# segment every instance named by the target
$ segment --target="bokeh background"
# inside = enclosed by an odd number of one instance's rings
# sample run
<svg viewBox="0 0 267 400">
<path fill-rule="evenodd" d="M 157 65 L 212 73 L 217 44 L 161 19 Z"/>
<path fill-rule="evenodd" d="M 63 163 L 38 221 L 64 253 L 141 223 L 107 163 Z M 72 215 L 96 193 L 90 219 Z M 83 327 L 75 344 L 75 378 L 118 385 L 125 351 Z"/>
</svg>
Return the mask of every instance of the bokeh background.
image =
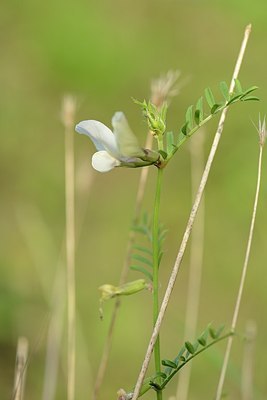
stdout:
<svg viewBox="0 0 267 400">
<path fill-rule="evenodd" d="M 0 399 L 11 399 L 17 338 L 24 334 L 29 340 L 31 352 L 29 361 L 25 395 L 28 400 L 41 398 L 43 390 L 46 344 L 52 301 L 55 295 L 64 304 L 65 285 L 64 260 L 65 207 L 64 192 L 64 131 L 61 121 L 61 105 L 64 94 L 71 93 L 77 98 L 76 120 L 97 119 L 109 125 L 114 111 L 123 110 L 141 143 L 145 141 L 146 127 L 140 111 L 130 98 L 148 98 L 151 79 L 171 69 L 179 69 L 185 84 L 169 110 L 168 129 L 179 129 L 187 106 L 195 102 L 207 85 L 216 91 L 221 79 L 229 82 L 246 24 L 252 22 L 253 29 L 239 79 L 245 87 L 256 84 L 261 102 L 240 104 L 232 107 L 228 115 L 222 140 L 206 190 L 206 208 L 204 266 L 198 329 L 199 333 L 209 322 L 230 324 L 247 239 L 256 181 L 258 138 L 251 121 L 257 122 L 259 111 L 263 115 L 267 111 L 266 48 L 266 1 L 245 2 L 240 0 L 209 1 L 147 0 L 128 1 L 60 0 L 54 1 L 10 0 L 1 3 L 0 122 L 1 137 L 0 156 L 1 195 L 0 228 Z M 90 159 L 94 149 L 88 138 L 75 135 L 77 251 L 76 255 L 77 323 L 77 378 L 76 399 L 90 399 L 94 380 L 113 305 L 106 304 L 104 322 L 99 320 L 97 287 L 104 283 L 118 283 L 130 228 L 140 170 L 118 169 L 107 174 L 99 174 L 91 169 Z M 266 266 L 267 186 L 266 163 L 264 159 L 262 187 L 252 253 L 238 328 L 240 336 L 236 339 L 225 387 L 229 399 L 240 399 L 240 380 L 244 343 L 242 338 L 247 320 L 253 319 L 257 325 L 254 368 L 255 399 L 267 399 L 266 369 L 266 300 Z M 150 313 L 151 299 L 148 292 L 123 300 L 117 324 L 107 375 L 99 399 L 115 398 L 118 387 L 130 389 L 135 382 L 150 334 L 151 320 Z M 160 216 L 168 230 L 161 279 L 162 294 L 177 251 L 191 206 L 190 160 L 187 143 L 166 170 Z M 182 344 L 188 271 L 188 255 L 187 251 L 165 322 L 162 338 L 162 355 L 167 358 L 173 357 Z M 212 399 L 217 385 L 225 344 L 221 344 L 198 358 L 194 363 L 190 399 Z M 63 323 L 56 399 L 66 399 L 66 319 Z M 151 168 L 143 209 L 152 214 L 155 170 Z M 216 126 L 213 120 L 206 129 L 205 154 L 207 156 Z M 166 397 L 175 394 L 174 383 L 166 391 Z M 140 278 L 138 273 L 130 272 L 130 279 Z"/>
</svg>

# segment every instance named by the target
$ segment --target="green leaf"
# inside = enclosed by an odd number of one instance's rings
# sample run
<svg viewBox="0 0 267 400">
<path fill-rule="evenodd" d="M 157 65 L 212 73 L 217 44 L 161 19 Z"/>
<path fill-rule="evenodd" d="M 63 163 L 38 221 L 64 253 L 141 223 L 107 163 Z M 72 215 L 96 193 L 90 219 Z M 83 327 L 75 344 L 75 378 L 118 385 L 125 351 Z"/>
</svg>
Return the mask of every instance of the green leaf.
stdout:
<svg viewBox="0 0 267 400">
<path fill-rule="evenodd" d="M 158 372 L 156 375 L 164 379 L 168 376 L 166 374 L 162 372 Z"/>
<path fill-rule="evenodd" d="M 141 226 L 133 226 L 131 229 L 136 232 L 138 232 L 146 235 L 147 233 L 147 229 Z"/>
<path fill-rule="evenodd" d="M 211 114 L 214 114 L 219 111 L 221 106 L 223 105 L 221 104 L 214 104 L 212 108 L 211 109 Z"/>
<path fill-rule="evenodd" d="M 167 132 L 166 135 L 167 152 L 169 155 L 172 152 L 175 145 L 174 142 L 174 137 L 173 132 Z"/>
<path fill-rule="evenodd" d="M 237 79 L 235 79 L 235 85 L 234 89 L 236 93 L 243 93 L 242 87 L 240 81 Z"/>
<path fill-rule="evenodd" d="M 176 363 L 170 360 L 165 359 L 161 361 L 162 365 L 165 366 L 169 367 L 173 369 L 177 368 L 177 367 Z"/>
<path fill-rule="evenodd" d="M 209 333 L 212 339 L 216 339 L 216 333 L 215 329 L 210 326 L 209 329 Z"/>
<path fill-rule="evenodd" d="M 223 325 L 222 325 L 216 330 L 215 335 L 216 340 L 219 336 L 220 336 L 223 331 L 225 326 Z"/>
<path fill-rule="evenodd" d="M 203 97 L 201 96 L 198 100 L 196 104 L 195 110 L 196 108 L 195 115 L 195 121 L 198 126 L 202 121 L 204 117 L 203 104 Z"/>
<path fill-rule="evenodd" d="M 197 339 L 200 344 L 205 347 L 206 346 L 209 333 L 209 329 L 211 325 L 211 323 L 209 323 L 207 327 L 201 334 L 198 339 Z"/>
<path fill-rule="evenodd" d="M 152 256 L 153 255 L 152 251 L 148 248 L 141 246 L 137 245 L 133 245 L 133 248 L 140 251 L 150 255 Z"/>
<path fill-rule="evenodd" d="M 153 266 L 153 265 L 152 261 L 138 254 L 134 254 L 130 257 L 141 262 L 151 267 Z"/>
<path fill-rule="evenodd" d="M 199 346 L 199 342 L 197 341 L 193 344 L 195 352 L 197 351 Z"/>
<path fill-rule="evenodd" d="M 253 86 L 251 87 L 246 90 L 245 89 L 244 95 L 247 96 L 245 95 L 249 94 L 258 89 L 258 87 L 257 86 Z"/>
<path fill-rule="evenodd" d="M 196 109 L 198 110 L 195 110 L 194 116 L 195 122 L 198 126 L 200 122 L 200 110 Z"/>
<path fill-rule="evenodd" d="M 203 336 L 202 336 L 197 339 L 200 344 L 204 347 L 206 346 L 207 342 L 206 338 Z"/>
<path fill-rule="evenodd" d="M 260 101 L 260 99 L 258 97 L 254 96 L 250 96 L 243 98 L 242 96 L 241 101 Z"/>
<path fill-rule="evenodd" d="M 181 129 L 181 131 L 185 137 L 187 135 L 188 125 L 188 123 L 186 122 Z"/>
<path fill-rule="evenodd" d="M 129 267 L 131 268 L 129 269 L 143 273 L 149 280 L 153 281 L 153 277 L 152 274 L 143 267 L 137 265 L 133 265 Z"/>
<path fill-rule="evenodd" d="M 233 103 L 238 101 L 242 95 L 243 94 L 237 94 L 239 95 L 235 95 L 231 96 L 230 100 L 227 102 L 227 106 Z"/>
<path fill-rule="evenodd" d="M 186 348 L 190 354 L 194 354 L 195 353 L 195 349 L 193 344 L 191 342 L 187 341 L 186 341 L 184 345 L 185 345 Z"/>
<path fill-rule="evenodd" d="M 204 92 L 205 94 L 206 99 L 209 106 L 211 108 L 216 104 L 215 99 L 212 92 L 210 88 L 206 88 Z"/>
<path fill-rule="evenodd" d="M 161 150 L 158 150 L 159 154 L 160 153 L 164 160 L 166 159 L 168 155 L 165 151 Z"/>
<path fill-rule="evenodd" d="M 166 237 L 166 235 L 168 231 L 169 230 L 166 229 L 162 230 L 159 234 L 159 242 L 162 242 Z"/>
<path fill-rule="evenodd" d="M 143 224 L 146 226 L 148 226 L 149 222 L 148 218 L 148 214 L 149 213 L 145 212 L 143 214 Z"/>
<path fill-rule="evenodd" d="M 193 114 L 193 105 L 190 105 L 187 110 L 186 113 L 185 117 L 188 129 L 190 130 L 192 129 L 194 125 Z"/>
<path fill-rule="evenodd" d="M 229 89 L 227 83 L 225 81 L 221 81 L 223 82 L 220 82 L 220 90 L 222 94 L 226 101 L 229 101 L 230 97 Z"/>
<path fill-rule="evenodd" d="M 161 251 L 159 252 L 158 261 L 158 268 L 160 266 L 162 259 L 164 253 Z"/>
</svg>

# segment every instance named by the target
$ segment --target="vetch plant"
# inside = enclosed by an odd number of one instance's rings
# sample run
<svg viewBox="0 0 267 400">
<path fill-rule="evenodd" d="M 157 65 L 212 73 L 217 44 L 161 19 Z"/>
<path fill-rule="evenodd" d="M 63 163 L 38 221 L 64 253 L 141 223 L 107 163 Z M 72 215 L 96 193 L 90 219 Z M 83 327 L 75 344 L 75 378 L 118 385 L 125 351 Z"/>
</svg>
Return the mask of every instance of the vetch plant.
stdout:
<svg viewBox="0 0 267 400">
<path fill-rule="evenodd" d="M 92 164 L 93 168 L 100 172 L 107 172 L 118 166 L 135 167 L 139 167 L 153 164 L 157 162 L 159 158 L 159 155 L 151 150 L 143 149 L 139 146 L 137 139 L 131 130 L 129 126 L 126 118 L 122 112 L 116 112 L 112 119 L 112 122 L 114 133 L 106 126 L 102 123 L 98 121 L 90 120 L 83 121 L 76 125 L 76 132 L 87 135 L 92 141 L 98 151 L 92 156 Z"/>
<path fill-rule="evenodd" d="M 154 390 L 158 400 L 163 399 L 163 390 L 180 369 L 198 355 L 219 341 L 231 337 L 234 333 L 233 328 L 222 336 L 222 327 L 216 330 L 209 324 L 202 334 L 193 343 L 186 341 L 176 356 L 172 359 L 162 359 L 160 345 L 160 332 L 162 320 L 170 297 L 196 214 L 218 144 L 223 127 L 227 109 L 235 103 L 259 99 L 252 94 L 256 90 L 257 86 L 252 86 L 247 89 L 243 89 L 240 82 L 237 78 L 249 34 L 250 28 L 248 26 L 230 87 L 224 82 L 220 83 L 221 100 L 216 100 L 210 88 L 206 88 L 203 95 L 197 100 L 195 105 L 188 106 L 180 131 L 174 132 L 167 130 L 167 114 L 168 106 L 166 101 L 159 107 L 150 101 L 134 101 L 140 106 L 148 127 L 156 143 L 156 150 L 143 148 L 139 144 L 129 126 L 126 118 L 122 112 L 117 112 L 112 119 L 113 132 L 101 122 L 93 120 L 86 120 L 76 124 L 76 132 L 89 136 L 98 151 L 92 157 L 92 167 L 100 172 L 108 172 L 117 167 L 124 167 L 137 168 L 151 165 L 157 167 L 157 176 L 152 217 L 150 219 L 145 213 L 142 221 L 134 225 L 133 229 L 146 237 L 149 246 L 136 244 L 131 258 L 134 263 L 130 268 L 145 275 L 145 279 L 140 279 L 117 286 L 109 284 L 104 284 L 99 288 L 101 293 L 100 306 L 101 316 L 103 302 L 118 296 L 135 294 L 144 289 L 151 289 L 153 297 L 153 332 L 139 377 L 134 388 L 128 392 L 123 389 L 119 389 L 118 396 L 120 400 L 136 399 L 150 390 Z M 160 222 L 160 205 L 163 175 L 165 169 L 170 161 L 185 142 L 189 138 L 219 113 L 221 113 L 219 125 L 210 154 L 184 236 L 175 264 L 161 307 L 159 303 L 159 272 L 162 261 L 163 249 L 163 243 L 166 231 Z M 148 378 L 144 378 L 153 351 L 154 353 L 154 374 Z"/>
</svg>

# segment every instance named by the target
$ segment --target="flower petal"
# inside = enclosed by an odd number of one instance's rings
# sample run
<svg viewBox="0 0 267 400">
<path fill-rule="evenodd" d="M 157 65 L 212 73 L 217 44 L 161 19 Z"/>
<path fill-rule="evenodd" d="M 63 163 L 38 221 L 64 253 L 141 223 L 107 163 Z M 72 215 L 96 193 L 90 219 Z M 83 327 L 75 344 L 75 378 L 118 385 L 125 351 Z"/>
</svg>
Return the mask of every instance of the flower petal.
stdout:
<svg viewBox="0 0 267 400">
<path fill-rule="evenodd" d="M 140 146 L 136 137 L 129 126 L 128 122 L 123 112 L 116 112 L 112 119 L 112 124 L 114 129 L 114 133 L 116 140 L 120 153 L 124 157 L 143 157 L 144 153 Z"/>
<path fill-rule="evenodd" d="M 120 165 L 120 161 L 113 157 L 107 152 L 104 150 L 94 153 L 94 154 L 92 158 L 92 165 L 94 169 L 100 172 L 107 172 L 111 170 L 115 167 Z"/>
<path fill-rule="evenodd" d="M 115 156 L 118 155 L 119 151 L 116 142 L 113 132 L 106 126 L 102 123 L 98 121 L 92 120 L 85 120 L 76 125 L 75 129 L 78 133 L 87 135 L 91 139 L 95 146 L 97 150 L 105 150 Z"/>
</svg>

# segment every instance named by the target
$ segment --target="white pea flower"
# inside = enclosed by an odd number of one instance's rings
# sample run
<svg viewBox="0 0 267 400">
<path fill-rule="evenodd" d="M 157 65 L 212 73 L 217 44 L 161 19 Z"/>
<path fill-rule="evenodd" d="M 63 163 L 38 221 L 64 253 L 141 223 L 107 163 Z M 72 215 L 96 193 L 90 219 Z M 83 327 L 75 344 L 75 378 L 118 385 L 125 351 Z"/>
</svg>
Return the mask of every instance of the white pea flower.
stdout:
<svg viewBox="0 0 267 400">
<path fill-rule="evenodd" d="M 137 167 L 155 164 L 159 158 L 159 154 L 151 150 L 141 148 L 138 143 L 137 139 L 129 127 L 126 117 L 122 112 L 116 112 L 112 119 L 113 132 L 101 122 L 93 120 L 86 120 L 81 122 L 76 125 L 75 130 L 79 133 L 87 135 L 93 142 L 97 150 L 97 152 L 92 155 L 92 165 L 94 169 L 100 172 L 107 172 L 117 166 Z"/>
</svg>

